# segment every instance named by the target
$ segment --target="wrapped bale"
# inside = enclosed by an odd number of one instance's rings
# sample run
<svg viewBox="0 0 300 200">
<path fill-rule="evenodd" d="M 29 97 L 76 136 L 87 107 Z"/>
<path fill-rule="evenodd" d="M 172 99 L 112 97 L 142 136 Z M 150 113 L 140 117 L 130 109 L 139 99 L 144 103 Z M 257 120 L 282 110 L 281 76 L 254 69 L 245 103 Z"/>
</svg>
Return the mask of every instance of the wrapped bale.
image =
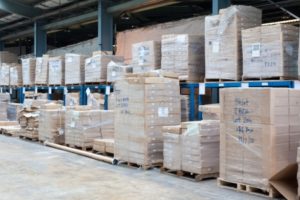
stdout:
<svg viewBox="0 0 300 200">
<path fill-rule="evenodd" d="M 132 66 L 126 65 L 123 64 L 125 63 L 117 63 L 112 61 L 108 63 L 107 70 L 107 81 L 110 82 L 115 82 L 117 80 L 124 78 L 126 74 L 132 73 L 133 71 L 133 70 Z"/>
<path fill-rule="evenodd" d="M 132 57 L 133 71 L 134 73 L 151 71 L 152 70 L 159 69 L 161 65 L 161 43 L 158 41 L 145 41 L 138 43 L 132 44 Z"/>
<path fill-rule="evenodd" d="M 183 34 L 172 34 L 168 35 L 162 35 L 162 48 L 161 69 L 165 72 L 174 72 L 178 76 L 180 80 L 195 81 L 199 82 L 204 80 L 205 65 L 204 58 L 204 38 L 203 36 Z"/>
<path fill-rule="evenodd" d="M 10 66 L 11 64 L 2 63 L 0 67 L 0 85 L 3 86 L 9 86 L 10 80 L 9 81 L 10 75 Z"/>
<path fill-rule="evenodd" d="M 202 116 L 203 120 L 220 120 L 220 105 L 218 104 L 208 104 L 206 105 L 199 105 L 199 111 L 202 112 Z"/>
<path fill-rule="evenodd" d="M 23 105 L 18 103 L 8 103 L 7 110 L 7 117 L 9 121 L 16 121 L 18 120 L 20 111 L 23 109 Z"/>
<path fill-rule="evenodd" d="M 10 52 L 6 51 L 0 51 L 0 64 L 3 63 L 17 63 L 18 61 L 18 57 L 14 54 Z"/>
<path fill-rule="evenodd" d="M 219 161 L 220 129 L 220 122 L 217 120 L 205 120 L 197 122 L 183 122 L 182 125 L 182 170 L 188 172 L 197 174 L 198 176 L 209 177 L 217 177 L 219 170 Z"/>
<path fill-rule="evenodd" d="M 299 114 L 300 106 L 300 91 L 296 90 L 280 88 L 247 88 L 242 89 L 222 89 L 220 94 L 221 112 L 220 145 L 220 178 L 228 182 L 246 184 L 256 188 L 259 188 L 267 192 L 271 190 L 269 182 L 270 178 L 289 165 L 296 162 L 297 147 L 299 146 L 300 136 Z"/>
<path fill-rule="evenodd" d="M 242 57 L 241 34 L 241 30 L 261 25 L 262 12 L 254 7 L 248 6 L 232 6 L 225 9 L 220 9 L 219 15 L 209 16 L 205 17 L 205 79 L 217 79 L 240 80 L 242 73 Z"/>
<path fill-rule="evenodd" d="M 116 108 L 115 109 L 115 157 L 126 162 L 142 165 L 146 169 L 156 165 L 160 165 L 163 161 L 163 149 L 162 126 L 175 125 L 180 124 L 180 101 L 179 82 L 178 80 L 143 74 L 133 76 L 117 81 L 115 85 Z"/>
<path fill-rule="evenodd" d="M 51 103 L 45 105 L 41 107 L 39 117 L 39 123 L 38 132 L 39 140 L 43 141 L 47 141 L 59 144 L 64 144 L 64 128 L 65 120 L 64 122 L 65 113 L 65 109 L 63 109 L 63 106 L 58 104 Z"/>
<path fill-rule="evenodd" d="M 68 53 L 70 54 L 65 54 L 65 84 L 80 84 L 84 83 L 84 69 L 86 56 L 81 55 L 77 54 L 72 54 Z"/>
<path fill-rule="evenodd" d="M 73 93 L 69 93 L 65 94 L 65 105 L 68 106 L 75 106 L 80 105 L 80 93 L 78 92 L 71 92 Z"/>
<path fill-rule="evenodd" d="M 182 145 L 181 138 L 182 140 L 181 131 L 181 125 L 177 125 L 175 126 L 165 126 L 162 128 L 163 134 L 163 167 L 169 170 L 181 170 L 181 157 Z"/>
<path fill-rule="evenodd" d="M 104 55 L 95 54 L 94 56 L 86 59 L 85 62 L 85 82 L 88 83 L 93 83 L 106 82 L 107 80 L 107 66 L 110 61 L 118 62 L 122 62 L 124 61 L 123 57 L 111 55 L 107 55 L 103 54 Z"/>
<path fill-rule="evenodd" d="M 277 25 L 262 26 L 244 30 L 242 32 L 243 60 L 243 79 L 260 78 L 258 79 L 267 78 L 277 77 L 288 78 L 292 78 L 294 79 L 298 77 L 298 69 L 297 65 L 298 55 L 298 42 L 299 32 L 298 27 L 286 24 L 275 24 Z"/>
<path fill-rule="evenodd" d="M 101 153 L 105 154 L 108 153 L 113 154 L 114 152 L 114 139 L 94 139 L 93 146 L 93 150 L 98 152 Z"/>
<path fill-rule="evenodd" d="M 49 55 L 44 55 L 41 57 L 37 57 L 36 59 L 36 63 L 35 80 L 35 84 L 41 85 L 45 85 L 48 84 L 48 73 L 49 67 L 48 69 L 49 63 Z"/>
<path fill-rule="evenodd" d="M 49 65 L 48 80 L 48 84 L 51 85 L 64 85 L 65 70 L 65 66 L 64 57 L 62 56 L 56 56 L 58 57 L 53 57 L 49 58 Z"/>
<path fill-rule="evenodd" d="M 35 84 L 35 75 L 36 59 L 34 58 L 25 58 L 27 59 L 22 59 L 22 77 L 23 85 L 31 85 Z"/>
<path fill-rule="evenodd" d="M 22 70 L 21 65 L 15 64 L 11 64 L 11 66 L 9 70 L 9 85 L 12 86 L 21 86 L 22 84 Z"/>
</svg>

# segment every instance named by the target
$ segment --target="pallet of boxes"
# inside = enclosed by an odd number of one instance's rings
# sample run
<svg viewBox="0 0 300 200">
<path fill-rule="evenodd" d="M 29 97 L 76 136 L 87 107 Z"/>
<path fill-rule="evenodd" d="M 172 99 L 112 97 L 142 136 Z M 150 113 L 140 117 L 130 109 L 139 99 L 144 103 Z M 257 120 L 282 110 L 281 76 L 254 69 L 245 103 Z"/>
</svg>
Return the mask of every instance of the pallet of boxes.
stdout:
<svg viewBox="0 0 300 200">
<path fill-rule="evenodd" d="M 217 109 L 213 110 L 205 108 L 207 106 L 202 106 L 207 114 L 205 114 L 203 120 L 201 121 L 182 122 L 181 125 L 173 126 L 163 126 L 163 167 L 161 168 L 161 172 L 171 175 L 175 175 L 179 177 L 195 181 L 200 181 L 209 178 L 217 178 L 219 174 L 219 143 L 220 135 L 219 128 L 220 124 L 219 117 L 219 105 Z"/>
</svg>

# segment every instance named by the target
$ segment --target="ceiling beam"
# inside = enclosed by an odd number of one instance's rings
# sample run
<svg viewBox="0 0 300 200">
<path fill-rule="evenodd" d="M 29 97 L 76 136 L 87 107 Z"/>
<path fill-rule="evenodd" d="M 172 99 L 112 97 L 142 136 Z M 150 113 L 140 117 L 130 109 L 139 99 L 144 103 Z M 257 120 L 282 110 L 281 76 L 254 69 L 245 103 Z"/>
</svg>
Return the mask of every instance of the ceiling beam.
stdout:
<svg viewBox="0 0 300 200">
<path fill-rule="evenodd" d="M 43 12 L 41 9 L 35 8 L 29 5 L 22 3 L 18 0 L 0 0 L 0 10 L 2 10 L 9 13 L 17 14 L 24 17 L 29 18 L 31 18 L 41 14 Z"/>
</svg>

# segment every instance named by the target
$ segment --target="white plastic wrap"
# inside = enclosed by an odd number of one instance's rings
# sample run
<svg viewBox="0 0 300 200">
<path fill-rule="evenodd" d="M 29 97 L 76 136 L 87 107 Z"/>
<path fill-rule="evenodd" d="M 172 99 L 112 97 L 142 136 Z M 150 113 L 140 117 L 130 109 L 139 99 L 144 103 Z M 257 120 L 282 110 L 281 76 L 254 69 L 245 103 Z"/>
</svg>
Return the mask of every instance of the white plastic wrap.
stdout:
<svg viewBox="0 0 300 200">
<path fill-rule="evenodd" d="M 25 58 L 27 59 L 22 59 L 22 77 L 23 85 L 33 85 L 35 82 L 35 75 L 36 59 L 34 58 Z"/>
<path fill-rule="evenodd" d="M 51 85 L 62 85 L 64 84 L 65 68 L 65 64 L 64 57 L 60 56 L 56 57 L 53 57 L 49 58 L 49 67 L 48 80 L 48 84 Z"/>
</svg>

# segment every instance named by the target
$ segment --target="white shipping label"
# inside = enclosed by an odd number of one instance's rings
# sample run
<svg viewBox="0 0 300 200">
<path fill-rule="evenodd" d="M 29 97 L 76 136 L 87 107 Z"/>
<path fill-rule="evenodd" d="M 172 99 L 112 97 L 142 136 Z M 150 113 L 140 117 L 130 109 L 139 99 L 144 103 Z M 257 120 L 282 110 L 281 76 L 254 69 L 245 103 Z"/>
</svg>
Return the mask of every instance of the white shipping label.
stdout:
<svg viewBox="0 0 300 200">
<path fill-rule="evenodd" d="M 64 87 L 64 93 L 65 95 L 69 92 L 68 91 L 67 87 Z"/>
<path fill-rule="evenodd" d="M 199 83 L 199 95 L 205 95 L 205 83 Z"/>
<path fill-rule="evenodd" d="M 168 112 L 168 107 L 159 107 L 158 110 L 158 116 L 161 117 L 168 117 L 169 111 Z"/>
<path fill-rule="evenodd" d="M 48 94 L 52 94 L 52 88 L 50 86 L 48 89 Z"/>
<path fill-rule="evenodd" d="M 220 46 L 218 41 L 213 41 L 212 44 L 212 52 L 214 53 L 218 53 L 219 51 L 219 46 Z"/>
<path fill-rule="evenodd" d="M 89 88 L 87 88 L 86 90 L 86 94 L 88 97 L 91 92 Z"/>
<path fill-rule="evenodd" d="M 260 57 L 261 45 L 260 43 L 254 43 L 256 44 L 252 44 L 252 57 Z"/>
<path fill-rule="evenodd" d="M 294 89 L 295 89 L 299 90 L 300 88 L 300 81 L 294 81 Z"/>
<path fill-rule="evenodd" d="M 73 58 L 70 56 L 71 57 L 67 57 L 66 62 L 68 63 L 72 63 L 73 62 Z"/>
<path fill-rule="evenodd" d="M 22 92 L 24 95 L 25 91 L 25 87 L 22 88 Z"/>
<path fill-rule="evenodd" d="M 108 95 L 110 94 L 110 86 L 106 86 L 105 94 Z"/>
<path fill-rule="evenodd" d="M 73 121 L 70 123 L 70 127 L 74 128 L 75 126 L 75 121 Z"/>
<path fill-rule="evenodd" d="M 244 88 L 249 88 L 249 83 L 241 83 L 241 87 Z"/>
<path fill-rule="evenodd" d="M 262 82 L 261 85 L 264 86 L 268 86 L 268 83 L 266 82 Z"/>
<path fill-rule="evenodd" d="M 116 75 L 116 71 L 112 71 L 112 77 L 115 77 Z"/>
</svg>

